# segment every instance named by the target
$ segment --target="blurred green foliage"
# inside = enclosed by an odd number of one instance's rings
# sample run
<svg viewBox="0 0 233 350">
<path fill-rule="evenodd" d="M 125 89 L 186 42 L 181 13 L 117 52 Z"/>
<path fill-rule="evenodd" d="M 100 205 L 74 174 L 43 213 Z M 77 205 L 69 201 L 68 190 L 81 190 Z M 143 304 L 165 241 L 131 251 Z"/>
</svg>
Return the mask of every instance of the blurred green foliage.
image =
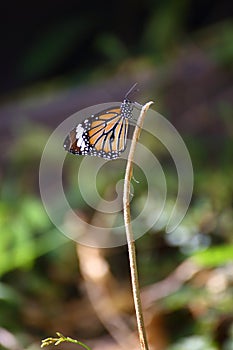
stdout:
<svg viewBox="0 0 233 350">
<path fill-rule="evenodd" d="M 233 314 L 232 299 L 232 277 L 226 277 L 232 273 L 233 247 L 232 237 L 233 227 L 233 167 L 232 163 L 233 149 L 232 105 L 221 96 L 214 107 L 224 125 L 224 130 L 219 141 L 218 137 L 209 140 L 208 130 L 204 130 L 201 136 L 187 132 L 184 137 L 194 165 L 195 181 L 193 198 L 188 213 L 179 227 L 170 234 L 166 234 L 165 229 L 169 214 L 176 197 L 177 186 L 174 169 L 168 156 L 160 145 L 148 144 L 164 166 L 169 190 L 166 206 L 157 226 L 137 241 L 140 278 L 143 286 L 148 286 L 168 276 L 182 261 L 189 259 L 197 263 L 203 273 L 219 273 L 224 280 L 221 291 L 215 295 L 206 281 L 199 285 L 189 281 L 177 291 L 160 302 L 167 314 L 175 315 L 176 329 L 169 328 L 173 344 L 167 349 L 175 350 L 219 349 L 215 343 L 215 327 L 223 315 Z M 231 73 L 233 58 L 233 25 L 227 20 L 189 34 L 186 27 L 187 15 L 190 11 L 190 1 L 162 1 L 154 5 L 150 1 L 150 8 L 136 16 L 138 7 L 127 4 L 122 18 L 117 18 L 117 24 L 121 29 L 119 33 L 109 28 L 107 23 L 101 30 L 95 21 L 97 16 L 78 15 L 78 19 L 73 16 L 43 27 L 34 43 L 21 52 L 16 68 L 19 80 L 31 81 L 62 72 L 58 68 L 65 63 L 71 68 L 61 82 L 68 85 L 82 81 L 86 82 L 99 78 L 103 79 L 119 71 L 136 71 L 154 67 L 162 71 L 167 68 L 166 64 L 176 58 L 175 53 L 184 41 L 194 40 L 217 67 Z M 7 166 L 3 169 L 4 180 L 1 187 L 0 216 L 0 274 L 2 278 L 0 285 L 0 325 L 12 331 L 24 333 L 27 326 L 23 315 L 26 299 L 46 307 L 53 303 L 58 310 L 62 309 L 62 304 L 73 294 L 78 294 L 74 280 L 78 273 L 74 244 L 56 230 L 46 214 L 39 195 L 38 182 L 39 159 L 51 130 L 46 127 L 25 122 L 15 133 L 7 153 Z M 82 210 L 90 220 L 94 212 L 84 202 L 79 191 L 74 193 L 73 189 L 76 184 L 78 163 L 69 158 L 65 163 L 65 177 L 72 207 Z M 99 175 L 97 186 L 100 194 L 110 193 L 114 198 L 116 182 L 123 178 L 125 162 L 118 161 L 112 165 L 111 176 L 106 177 L 103 170 Z M 132 206 L 132 213 L 136 215 L 144 203 L 147 192 L 147 184 L 140 169 L 135 167 L 134 177 L 140 182 L 134 185 L 135 191 Z M 191 317 L 185 315 L 183 324 L 179 324 L 180 310 L 186 311 L 204 304 L 207 311 Z M 232 350 L 232 335 L 229 330 L 223 350 Z M 137 28 L 134 40 L 128 38 L 126 29 L 130 31 L 130 27 Z M 78 46 L 78 52 L 73 59 L 81 58 L 75 64 L 68 59 Z M 51 150 L 51 162 L 56 160 L 57 147 Z M 155 215 L 153 204 L 146 215 L 148 219 Z M 32 332 L 41 333 L 41 329 L 35 324 Z M 115 269 L 120 276 L 122 272 L 116 263 Z M 144 15 L 146 19 L 143 27 L 139 26 Z M 161 96 L 169 86 L 164 85 Z M 165 106 L 171 114 L 173 107 Z"/>
<path fill-rule="evenodd" d="M 57 247 L 64 244 L 67 240 L 60 233 L 55 230 L 50 221 L 36 190 L 38 186 L 38 170 L 39 160 L 46 142 L 48 135 L 48 131 L 38 126 L 36 135 L 29 132 L 29 125 L 22 125 L 20 136 L 16 137 L 14 147 L 25 150 L 22 152 L 15 152 L 13 147 L 8 152 L 8 161 L 10 166 L 5 169 L 6 173 L 5 180 L 1 188 L 0 219 L 1 242 L 0 247 L 0 275 L 18 268 L 32 268 L 36 258 L 51 250 L 51 244 Z M 48 234 L 43 234 L 48 231 Z"/>
<path fill-rule="evenodd" d="M 194 261 L 200 264 L 204 267 L 215 267 L 232 262 L 233 250 L 233 245 L 232 245 L 226 244 L 228 245 L 220 245 L 216 247 L 211 247 L 204 251 L 195 253 L 193 256 Z"/>
<path fill-rule="evenodd" d="M 21 203 L 16 203 L 12 208 L 12 204 L 1 202 L 0 215 L 0 229 L 3 234 L 1 235 L 0 256 L 0 273 L 1 275 L 18 268 L 32 268 L 35 259 L 51 250 L 51 246 L 54 249 L 64 244 L 67 240 L 58 232 L 54 229 L 51 228 L 51 224 L 40 201 L 36 198 L 30 197 L 24 197 Z M 48 232 L 45 236 L 44 232 Z"/>
<path fill-rule="evenodd" d="M 181 38 L 184 34 L 185 21 L 187 10 L 189 7 L 189 1 L 181 0 L 172 1 L 168 0 L 160 3 L 159 6 L 154 8 L 150 14 L 145 31 L 142 37 L 142 41 L 144 45 L 145 53 L 150 55 L 157 61 L 165 57 L 167 53 L 172 51 L 175 47 Z"/>
<path fill-rule="evenodd" d="M 212 343 L 211 339 L 206 338 L 208 337 L 200 336 L 193 336 L 191 337 L 186 338 L 188 339 L 184 339 L 176 344 L 176 345 L 169 347 L 169 350 L 184 350 L 189 349 L 196 350 L 200 350 L 204 349 L 209 350 L 215 350 L 217 349 Z"/>
</svg>

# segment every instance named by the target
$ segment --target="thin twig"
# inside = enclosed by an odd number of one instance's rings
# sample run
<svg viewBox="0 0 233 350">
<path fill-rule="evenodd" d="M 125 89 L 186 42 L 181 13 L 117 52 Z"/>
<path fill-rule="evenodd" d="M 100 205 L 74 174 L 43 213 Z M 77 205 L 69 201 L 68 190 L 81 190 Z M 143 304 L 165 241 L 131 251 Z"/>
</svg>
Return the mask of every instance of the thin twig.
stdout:
<svg viewBox="0 0 233 350">
<path fill-rule="evenodd" d="M 59 338 L 56 338 L 50 337 L 43 340 L 42 339 L 41 348 L 42 348 L 49 345 L 54 344 L 55 346 L 59 344 L 64 342 L 68 342 L 77 344 L 81 346 L 87 350 L 92 350 L 87 345 L 82 342 L 72 338 L 64 336 L 64 335 L 59 332 L 56 332 L 56 333 Z"/>
<path fill-rule="evenodd" d="M 150 101 L 143 106 L 135 128 L 130 149 L 127 163 L 124 182 L 123 203 L 124 218 L 126 233 L 128 248 L 129 256 L 132 287 L 136 315 L 140 344 L 142 350 L 149 350 L 144 323 L 141 303 L 139 282 L 138 275 L 136 257 L 135 241 L 134 238 L 131 224 L 130 205 L 130 182 L 132 177 L 133 171 L 133 160 L 137 142 L 141 131 L 144 119 L 148 110 L 150 106 L 154 102 Z"/>
</svg>

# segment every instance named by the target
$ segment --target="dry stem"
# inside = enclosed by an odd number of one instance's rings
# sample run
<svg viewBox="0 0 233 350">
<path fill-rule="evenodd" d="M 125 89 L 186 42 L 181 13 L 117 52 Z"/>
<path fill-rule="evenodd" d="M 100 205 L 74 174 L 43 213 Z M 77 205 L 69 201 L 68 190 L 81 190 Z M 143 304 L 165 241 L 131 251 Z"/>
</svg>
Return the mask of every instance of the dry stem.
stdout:
<svg viewBox="0 0 233 350">
<path fill-rule="evenodd" d="M 130 182 L 132 177 L 133 171 L 133 160 L 137 142 L 138 141 L 141 130 L 146 113 L 150 106 L 154 102 L 150 101 L 143 106 L 135 128 L 130 149 L 127 163 L 126 168 L 124 183 L 123 204 L 124 218 L 129 256 L 132 287 L 136 315 L 140 344 L 142 350 L 149 350 L 144 323 L 141 303 L 139 282 L 138 275 L 136 257 L 135 241 L 134 238 L 131 224 L 130 207 L 130 203 L 129 199 L 130 193 Z"/>
</svg>

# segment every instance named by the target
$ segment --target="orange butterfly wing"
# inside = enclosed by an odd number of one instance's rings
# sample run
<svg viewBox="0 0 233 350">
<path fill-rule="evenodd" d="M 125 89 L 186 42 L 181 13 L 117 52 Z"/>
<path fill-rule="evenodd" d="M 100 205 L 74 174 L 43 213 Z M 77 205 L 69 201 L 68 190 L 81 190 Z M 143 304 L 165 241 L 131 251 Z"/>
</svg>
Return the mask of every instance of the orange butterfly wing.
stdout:
<svg viewBox="0 0 233 350">
<path fill-rule="evenodd" d="M 128 131 L 128 120 L 131 116 L 132 110 L 131 102 L 125 100 L 120 107 L 112 107 L 92 116 L 76 126 L 68 135 L 64 143 L 64 148 L 71 153 L 78 155 L 86 155 L 97 156 L 108 159 L 114 159 L 119 157 L 121 153 L 125 151 Z"/>
</svg>

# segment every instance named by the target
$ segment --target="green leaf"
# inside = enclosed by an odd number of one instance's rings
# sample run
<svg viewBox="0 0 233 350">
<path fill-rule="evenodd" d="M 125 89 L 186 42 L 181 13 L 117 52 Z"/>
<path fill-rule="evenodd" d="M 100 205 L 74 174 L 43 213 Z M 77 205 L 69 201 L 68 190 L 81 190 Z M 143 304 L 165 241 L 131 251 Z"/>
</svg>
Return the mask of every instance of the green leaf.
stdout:
<svg viewBox="0 0 233 350">
<path fill-rule="evenodd" d="M 233 245 L 223 245 L 219 246 L 211 247 L 204 251 L 198 252 L 192 255 L 192 259 L 198 264 L 204 267 L 214 267 L 225 264 L 233 260 Z"/>
</svg>

